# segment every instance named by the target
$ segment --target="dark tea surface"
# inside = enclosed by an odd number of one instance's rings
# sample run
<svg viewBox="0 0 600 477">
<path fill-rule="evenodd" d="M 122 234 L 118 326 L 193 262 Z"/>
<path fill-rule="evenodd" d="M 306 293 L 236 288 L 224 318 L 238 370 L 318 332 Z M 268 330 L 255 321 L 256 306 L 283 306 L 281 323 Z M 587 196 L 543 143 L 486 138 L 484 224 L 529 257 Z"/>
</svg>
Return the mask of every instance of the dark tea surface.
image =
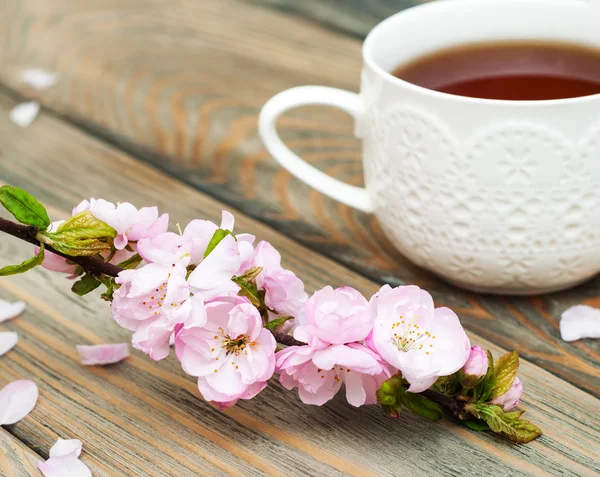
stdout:
<svg viewBox="0 0 600 477">
<path fill-rule="evenodd" d="M 600 48 L 558 43 L 526 42 L 524 41 L 468 45 L 440 51 L 400 66 L 393 72 L 394 76 L 414 84 L 430 89 L 451 94 L 479 98 L 509 100 L 546 100 L 579 97 L 600 93 Z"/>
</svg>

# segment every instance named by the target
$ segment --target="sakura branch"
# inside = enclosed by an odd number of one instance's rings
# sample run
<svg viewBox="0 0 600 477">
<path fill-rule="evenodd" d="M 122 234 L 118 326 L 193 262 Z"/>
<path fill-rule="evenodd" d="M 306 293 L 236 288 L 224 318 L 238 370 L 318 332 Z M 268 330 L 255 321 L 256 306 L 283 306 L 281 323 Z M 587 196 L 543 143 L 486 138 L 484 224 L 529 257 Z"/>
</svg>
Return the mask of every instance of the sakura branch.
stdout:
<svg viewBox="0 0 600 477">
<path fill-rule="evenodd" d="M 257 243 L 253 235 L 234 233 L 234 216 L 224 211 L 220 225 L 206 220 L 194 220 L 178 233 L 168 232 L 169 218 L 154 207 L 137 208 L 127 202 L 116 205 L 101 199 L 84 201 L 74 208 L 71 219 L 51 223 L 43 205 L 22 189 L 6 186 L 0 188 L 0 202 L 21 224 L 0 218 L 0 230 L 35 245 L 35 255 L 21 264 L 1 268 L 0 275 L 20 274 L 39 265 L 75 281 L 71 290 L 82 296 L 103 285 L 102 298 L 109 302 L 116 323 L 132 332 L 132 345 L 157 362 L 169 356 L 174 340 L 175 354 L 185 372 L 196 378 L 201 396 L 222 409 L 257 396 L 276 373 L 285 389 L 297 389 L 302 403 L 321 406 L 332 399 L 344 385 L 347 401 L 355 407 L 379 404 L 390 417 L 400 417 L 403 408 L 434 421 L 443 416 L 441 404 L 462 423 L 474 430 L 491 430 L 521 444 L 541 436 L 541 431 L 515 411 L 524 387 L 517 376 L 518 354 L 514 351 L 494 360 L 489 352 L 472 346 L 456 314 L 448 308 L 435 308 L 431 295 L 415 286 L 384 287 L 369 300 L 351 287 L 325 287 L 308 298 L 303 283 L 293 272 L 282 267 L 280 253 L 266 241 Z"/>
</svg>

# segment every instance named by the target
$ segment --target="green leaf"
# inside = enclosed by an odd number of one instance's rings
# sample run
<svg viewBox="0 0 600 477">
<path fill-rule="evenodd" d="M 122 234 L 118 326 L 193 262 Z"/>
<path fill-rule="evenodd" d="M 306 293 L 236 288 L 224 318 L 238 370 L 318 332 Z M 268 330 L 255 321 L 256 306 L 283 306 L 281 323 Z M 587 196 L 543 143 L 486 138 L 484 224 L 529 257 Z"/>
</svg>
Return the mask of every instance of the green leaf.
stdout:
<svg viewBox="0 0 600 477">
<path fill-rule="evenodd" d="M 488 431 L 491 429 L 485 421 L 477 420 L 466 420 L 468 421 L 463 421 L 465 425 L 466 426 L 472 430 L 477 432 L 482 431 Z"/>
<path fill-rule="evenodd" d="M 60 225 L 55 232 L 39 232 L 36 237 L 42 242 L 47 244 L 57 251 L 70 256 L 91 256 L 101 253 L 107 252 L 111 250 L 111 245 L 107 242 L 112 242 L 112 238 L 116 237 L 116 230 L 106 224 L 98 219 L 87 209 L 72 217 Z"/>
<path fill-rule="evenodd" d="M 12 265 L 6 266 L 0 269 L 0 276 L 6 276 L 18 274 L 23 273 L 30 270 L 39 265 L 43 262 L 44 256 L 44 244 L 41 244 L 38 254 L 26 260 L 20 264 L 16 265 Z"/>
<path fill-rule="evenodd" d="M 295 318 L 292 316 L 283 316 L 268 322 L 266 323 L 265 323 L 264 327 L 269 330 L 275 330 L 289 320 Z"/>
<path fill-rule="evenodd" d="M 232 235 L 235 240 L 235 235 L 229 230 L 217 229 L 210 241 L 204 254 L 205 259 L 216 247 L 227 235 Z"/>
<path fill-rule="evenodd" d="M 518 411 L 505 414 L 501 406 L 486 404 L 474 404 L 465 406 L 465 409 L 476 417 L 486 422 L 492 431 L 503 435 L 512 441 L 518 443 L 524 443 L 529 442 L 542 435 L 542 431 L 536 426 L 527 420 L 519 418 L 522 412 Z"/>
<path fill-rule="evenodd" d="M 97 239 L 87 239 L 83 240 L 78 240 L 71 243 L 67 243 L 56 241 L 52 241 L 51 245 L 54 250 L 69 256 L 91 256 L 109 251 L 110 251 L 110 245 Z"/>
<path fill-rule="evenodd" d="M 73 292 L 80 296 L 84 296 L 94 290 L 100 286 L 101 282 L 92 276 L 93 275 L 85 274 L 81 279 L 74 283 L 71 289 Z"/>
<path fill-rule="evenodd" d="M 518 351 L 513 351 L 502 356 L 494 363 L 494 377 L 495 385 L 490 397 L 493 398 L 503 395 L 510 389 L 516 377 L 519 364 L 519 358 Z"/>
<path fill-rule="evenodd" d="M 398 396 L 404 406 L 414 413 L 432 421 L 440 420 L 443 416 L 443 410 L 440 405 L 421 395 L 416 393 L 404 392 L 403 387 L 399 392 Z"/>
<path fill-rule="evenodd" d="M 143 259 L 140 255 L 136 253 L 136 254 L 131 257 L 128 259 L 118 264 L 118 266 L 124 269 L 135 269 L 141 263 Z"/>
<path fill-rule="evenodd" d="M 249 269 L 242 275 L 234 277 L 232 279 L 235 283 L 244 282 L 250 282 L 256 278 L 263 270 L 263 267 L 254 267 Z"/>
<path fill-rule="evenodd" d="M 47 235 L 54 236 L 60 235 L 63 239 L 75 240 L 77 239 L 106 238 L 115 238 L 117 233 L 116 230 L 97 218 L 88 210 L 84 210 L 62 223 L 54 233 Z"/>
<path fill-rule="evenodd" d="M 488 357 L 488 369 L 486 374 L 476 387 L 475 390 L 475 398 L 476 402 L 485 402 L 489 401 L 491 393 L 493 392 L 495 385 L 495 372 L 493 356 L 489 350 L 485 350 Z"/>
<path fill-rule="evenodd" d="M 51 224 L 46 210 L 40 202 L 27 192 L 22 189 L 5 185 L 0 188 L 0 201 L 5 208 L 21 223 L 34 226 L 40 229 L 44 230 Z"/>
</svg>

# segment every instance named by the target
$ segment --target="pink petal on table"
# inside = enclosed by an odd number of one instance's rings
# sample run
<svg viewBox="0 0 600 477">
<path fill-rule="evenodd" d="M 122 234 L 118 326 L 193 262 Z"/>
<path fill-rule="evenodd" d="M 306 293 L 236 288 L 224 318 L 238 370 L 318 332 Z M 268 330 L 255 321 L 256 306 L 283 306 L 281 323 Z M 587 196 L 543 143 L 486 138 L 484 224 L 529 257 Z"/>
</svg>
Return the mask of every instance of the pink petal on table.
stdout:
<svg viewBox="0 0 600 477">
<path fill-rule="evenodd" d="M 79 460 L 74 452 L 71 453 L 63 456 L 51 457 L 45 462 L 38 462 L 37 466 L 45 477 L 93 477 L 89 469 L 83 462 Z"/>
<path fill-rule="evenodd" d="M 61 438 L 60 437 L 51 449 L 49 453 L 50 457 L 60 457 L 64 456 L 68 454 L 74 453 L 76 457 L 80 456 L 82 449 L 82 442 L 77 439 L 66 440 Z"/>
<path fill-rule="evenodd" d="M 0 332 L 0 356 L 11 350 L 17 343 L 18 339 L 18 336 L 16 332 Z"/>
<path fill-rule="evenodd" d="M 26 306 L 24 302 L 21 301 L 13 302 L 12 303 L 4 300 L 0 300 L 0 323 L 16 317 L 20 315 L 24 311 Z"/>
<path fill-rule="evenodd" d="M 584 305 L 577 305 L 566 310 L 561 314 L 560 328 L 561 338 L 565 341 L 574 341 L 583 338 L 600 338 L 600 310 Z"/>
<path fill-rule="evenodd" d="M 25 380 L 17 380 L 6 385 L 0 392 L 0 425 L 10 425 L 19 421 L 29 414 L 35 406 L 37 401 L 39 392 L 37 386 L 33 381 Z"/>
<path fill-rule="evenodd" d="M 81 363 L 86 366 L 114 364 L 123 360 L 130 356 L 128 345 L 127 343 L 120 343 L 118 344 L 107 344 L 90 346 L 82 345 L 77 345 L 76 347 Z"/>
</svg>

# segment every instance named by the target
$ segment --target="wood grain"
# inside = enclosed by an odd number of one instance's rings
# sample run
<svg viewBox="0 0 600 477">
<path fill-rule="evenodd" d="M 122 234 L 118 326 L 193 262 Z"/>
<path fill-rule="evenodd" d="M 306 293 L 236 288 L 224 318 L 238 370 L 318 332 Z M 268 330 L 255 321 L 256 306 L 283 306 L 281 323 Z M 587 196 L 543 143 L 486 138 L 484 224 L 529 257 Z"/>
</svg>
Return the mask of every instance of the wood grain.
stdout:
<svg viewBox="0 0 600 477">
<path fill-rule="evenodd" d="M 519 373 L 527 390 L 523 405 L 530 417 L 544 428 L 544 437 L 528 446 L 515 446 L 486 433 L 474 433 L 448 420 L 432 424 L 406 412 L 399 421 L 387 418 L 376 406 L 354 409 L 340 396 L 324 407 L 302 406 L 297 397 L 274 382 L 256 399 L 222 414 L 200 399 L 192 378 L 186 376 L 172 357 L 156 364 L 135 351 L 129 360 L 110 367 L 81 367 L 74 348 L 77 343 L 96 344 L 129 340 L 129 333 L 112 322 L 108 308 L 94 296 L 80 298 L 69 292 L 70 282 L 38 268 L 31 273 L 0 280 L 0 299 L 24 299 L 29 305 L 24 315 L 3 325 L 3 329 L 19 331 L 20 341 L 15 349 L 0 359 L 0 387 L 17 378 L 34 379 L 41 389 L 38 406 L 27 418 L 10 428 L 10 432 L 44 456 L 57 437 L 79 438 L 84 442 L 85 460 L 95 476 L 230 475 L 315 475 L 394 476 L 401 467 L 403 475 L 593 475 L 600 470 L 594 451 L 600 444 L 597 399 L 524 360 Z M 158 203 L 161 209 L 172 211 L 172 221 L 184 223 L 198 217 L 218 220 L 223 205 L 45 113 L 29 129 L 22 130 L 8 121 L 7 112 L 14 103 L 0 94 L 1 181 L 28 189 L 44 202 L 54 220 L 66 217 L 73 205 L 85 196 L 103 196 L 144 205 Z M 236 230 L 248 231 L 273 243 L 281 252 L 286 266 L 295 270 L 311 290 L 327 284 L 348 284 L 369 295 L 379 285 L 291 240 L 280 233 L 238 212 Z M 31 253 L 29 245 L 3 236 L 0 242 L 0 263 L 23 259 Z M 499 354 L 503 349 L 472 334 L 473 340 Z"/>
<path fill-rule="evenodd" d="M 4 477 L 28 477 L 38 474 L 37 464 L 42 458 L 5 430 L 0 427 L 0 474 Z"/>
<path fill-rule="evenodd" d="M 256 135 L 256 116 L 261 105 L 275 92 L 301 84 L 320 83 L 357 91 L 360 72 L 360 42 L 283 13 L 235 0 L 172 1 L 148 0 L 76 1 L 6 0 L 0 3 L 0 81 L 28 96 L 38 96 L 45 106 L 102 137 L 132 152 L 191 185 L 235 207 L 380 283 L 415 283 L 427 287 L 439 302 L 456 308 L 468 328 L 506 348 L 518 347 L 524 356 L 548 370 L 596 396 L 600 396 L 600 343 L 589 339 L 570 344 L 561 341 L 558 330 L 559 314 L 569 306 L 580 302 L 597 303 L 600 292 L 598 279 L 571 291 L 537 298 L 498 298 L 469 294 L 444 283 L 403 259 L 387 241 L 374 218 L 335 203 L 289 176 L 269 158 Z M 351 120 L 340 113 L 310 108 L 282 118 L 280 126 L 282 137 L 309 162 L 333 175 L 354 184 L 361 184 L 360 145 L 352 136 Z M 18 75 L 27 66 L 43 67 L 61 74 L 60 84 L 41 94 L 25 88 Z M 328 12 L 340 3 L 322 2 Z M 382 0 L 368 5 L 394 5 Z M 363 3 L 355 1 L 347 3 L 355 8 Z"/>
<path fill-rule="evenodd" d="M 404 9 L 423 3 L 428 0 L 305 0 L 301 1 L 289 0 L 245 0 L 250 3 L 261 4 L 295 14 L 319 22 L 327 27 L 345 32 L 363 39 L 373 27 L 382 20 Z"/>
</svg>

